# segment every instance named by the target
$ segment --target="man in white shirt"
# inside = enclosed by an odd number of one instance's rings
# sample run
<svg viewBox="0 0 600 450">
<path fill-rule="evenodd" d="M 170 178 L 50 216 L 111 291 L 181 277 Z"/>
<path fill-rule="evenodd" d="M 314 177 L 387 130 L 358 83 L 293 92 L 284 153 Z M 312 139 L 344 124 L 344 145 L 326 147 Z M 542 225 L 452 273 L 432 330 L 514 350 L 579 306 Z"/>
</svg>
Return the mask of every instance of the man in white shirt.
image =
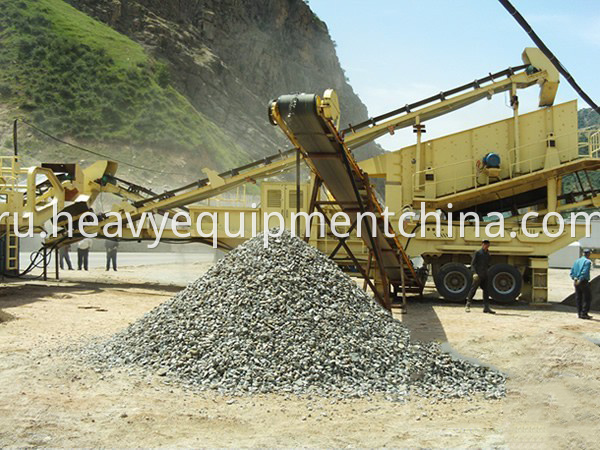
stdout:
<svg viewBox="0 0 600 450">
<path fill-rule="evenodd" d="M 89 252 L 92 246 L 92 238 L 86 238 L 78 242 L 77 257 L 78 255 L 78 270 L 82 270 L 82 266 L 87 272 L 88 268 Z"/>
</svg>

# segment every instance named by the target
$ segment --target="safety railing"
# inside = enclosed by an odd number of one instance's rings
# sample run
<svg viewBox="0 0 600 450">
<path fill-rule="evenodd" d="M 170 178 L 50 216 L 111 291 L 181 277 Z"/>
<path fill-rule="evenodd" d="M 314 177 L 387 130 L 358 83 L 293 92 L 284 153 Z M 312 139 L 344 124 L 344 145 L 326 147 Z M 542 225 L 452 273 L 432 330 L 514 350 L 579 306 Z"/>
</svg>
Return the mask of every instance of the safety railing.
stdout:
<svg viewBox="0 0 600 450">
<path fill-rule="evenodd" d="M 5 199 L 5 195 L 18 191 L 26 191 L 26 185 L 22 186 L 19 184 L 20 176 L 26 174 L 26 170 L 21 170 L 18 156 L 0 156 L 0 196 L 1 194 L 0 200 Z"/>
<path fill-rule="evenodd" d="M 600 158 L 600 131 L 593 131 L 589 136 L 588 140 L 589 156 L 595 158 Z"/>
<path fill-rule="evenodd" d="M 452 183 L 454 193 L 463 190 L 456 187 L 462 184 L 461 182 L 465 180 L 470 180 L 474 186 L 475 185 L 480 174 L 477 170 L 473 170 L 476 165 L 476 159 L 468 159 L 417 172 L 412 175 L 413 179 L 413 187 L 415 195 L 423 193 L 427 184 L 432 184 L 436 186 L 442 183 Z M 438 180 L 436 175 L 438 171 L 449 169 L 455 169 L 456 173 L 461 173 L 465 171 L 457 169 L 459 165 L 470 169 L 470 173 L 450 179 Z M 433 181 L 426 181 L 427 175 L 433 174 Z"/>
<path fill-rule="evenodd" d="M 248 193 L 245 185 L 242 186 L 239 186 L 231 192 L 224 193 L 201 201 L 198 204 L 209 206 L 224 207 L 248 207 L 252 204 L 260 204 L 260 196 L 258 195 Z"/>
<path fill-rule="evenodd" d="M 490 183 L 489 178 L 482 182 L 478 181 L 484 171 L 479 158 L 471 158 L 419 171 L 412 174 L 413 197 L 424 197 L 426 186 L 434 185 L 434 192 L 438 192 L 438 185 L 445 184 L 444 195 L 455 194 L 476 187 L 480 187 Z M 571 136 L 574 133 L 567 133 L 562 135 L 555 136 L 509 149 L 509 153 L 511 161 L 508 167 L 508 175 L 505 179 L 511 179 L 515 177 L 532 173 L 543 169 L 544 162 L 547 157 L 547 152 L 530 158 L 515 161 L 516 155 L 526 153 L 530 147 L 546 144 L 549 138 L 555 140 Z M 577 136 L 585 135 L 587 140 L 577 143 L 577 152 L 572 146 L 557 151 L 557 155 L 562 164 L 586 157 L 600 157 L 600 131 L 590 130 L 578 131 Z M 455 177 L 439 179 L 437 175 L 441 171 L 456 173 Z M 429 180 L 427 180 L 427 175 L 433 175 Z"/>
<path fill-rule="evenodd" d="M 520 167 L 520 171 L 513 170 L 513 173 L 516 173 L 516 176 L 529 174 L 543 169 L 541 162 L 545 160 L 547 156 L 544 154 L 520 161 L 520 163 L 512 163 L 513 168 Z M 573 156 L 572 149 L 567 148 L 567 149 L 557 152 L 558 156 L 562 163 L 571 162 L 586 156 L 587 155 L 579 155 Z"/>
</svg>

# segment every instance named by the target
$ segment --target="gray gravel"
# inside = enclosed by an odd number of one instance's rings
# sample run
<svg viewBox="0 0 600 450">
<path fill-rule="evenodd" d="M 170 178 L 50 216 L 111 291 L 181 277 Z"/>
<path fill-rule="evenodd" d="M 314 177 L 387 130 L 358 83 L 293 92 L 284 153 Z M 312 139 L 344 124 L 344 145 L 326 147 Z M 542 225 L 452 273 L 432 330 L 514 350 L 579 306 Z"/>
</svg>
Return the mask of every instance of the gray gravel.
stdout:
<svg viewBox="0 0 600 450">
<path fill-rule="evenodd" d="M 479 393 L 495 398 L 503 396 L 505 380 L 503 375 L 491 369 L 453 358 L 440 350 L 438 344 L 411 342 L 408 330 L 383 309 L 323 254 L 286 232 L 281 238 L 270 238 L 268 248 L 264 248 L 262 235 L 246 242 L 217 263 L 203 276 L 176 295 L 107 341 L 88 350 L 86 354 L 102 367 L 141 366 L 153 372 L 202 389 L 212 389 L 230 395 L 276 392 L 342 397 L 360 397 L 380 393 L 391 399 L 403 398 L 410 392 L 429 397 L 461 397 Z"/>
</svg>

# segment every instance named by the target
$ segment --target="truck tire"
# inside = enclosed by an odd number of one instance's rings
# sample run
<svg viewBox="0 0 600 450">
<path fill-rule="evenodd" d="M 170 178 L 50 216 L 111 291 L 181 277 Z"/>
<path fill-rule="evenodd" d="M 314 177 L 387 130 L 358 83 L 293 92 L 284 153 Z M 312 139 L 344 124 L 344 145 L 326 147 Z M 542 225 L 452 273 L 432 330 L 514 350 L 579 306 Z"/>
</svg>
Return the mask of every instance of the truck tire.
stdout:
<svg viewBox="0 0 600 450">
<path fill-rule="evenodd" d="M 454 262 L 445 264 L 438 270 L 436 275 L 434 278 L 435 285 L 440 295 L 448 300 L 462 300 L 466 299 L 471 288 L 473 279 L 471 271 L 462 263 L 455 263 Z"/>
<path fill-rule="evenodd" d="M 521 292 L 522 286 L 522 276 L 520 272 L 516 267 L 509 264 L 501 263 L 492 266 L 488 271 L 489 293 L 494 300 L 501 301 L 513 301 L 517 299 Z"/>
</svg>

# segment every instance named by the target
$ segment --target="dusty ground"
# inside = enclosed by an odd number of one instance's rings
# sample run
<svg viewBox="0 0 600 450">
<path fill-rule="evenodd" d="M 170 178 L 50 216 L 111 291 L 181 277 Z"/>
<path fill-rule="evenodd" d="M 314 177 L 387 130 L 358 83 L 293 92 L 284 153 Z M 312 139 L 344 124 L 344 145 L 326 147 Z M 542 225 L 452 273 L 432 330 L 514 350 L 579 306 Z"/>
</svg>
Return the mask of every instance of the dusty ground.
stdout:
<svg viewBox="0 0 600 450">
<path fill-rule="evenodd" d="M 497 306 L 497 316 L 483 315 L 478 308 L 467 315 L 461 306 L 431 299 L 411 304 L 409 314 L 402 318 L 418 339 L 446 342 L 458 353 L 495 366 L 508 374 L 508 397 L 502 400 L 488 401 L 481 399 L 438 402 L 414 397 L 405 403 L 393 403 L 383 400 L 338 401 L 267 396 L 238 399 L 182 391 L 159 377 L 144 378 L 124 372 L 99 373 L 78 364 L 62 349 L 92 337 L 105 336 L 120 329 L 172 295 L 179 287 L 150 283 L 156 279 L 195 279 L 207 266 L 198 264 L 187 268 L 184 274 L 179 266 L 158 266 L 123 270 L 109 277 L 110 284 L 103 284 L 106 274 L 98 270 L 64 275 L 71 281 L 4 285 L 0 291 L 0 320 L 14 318 L 0 324 L 0 446 L 106 446 L 369 446 L 452 447 L 457 446 L 543 448 L 597 448 L 600 435 L 600 348 L 591 341 L 600 337 L 600 321 L 578 321 L 572 309 L 558 305 L 534 306 L 519 305 Z M 552 271 L 552 298 L 557 301 L 571 291 L 566 271 Z"/>
</svg>

